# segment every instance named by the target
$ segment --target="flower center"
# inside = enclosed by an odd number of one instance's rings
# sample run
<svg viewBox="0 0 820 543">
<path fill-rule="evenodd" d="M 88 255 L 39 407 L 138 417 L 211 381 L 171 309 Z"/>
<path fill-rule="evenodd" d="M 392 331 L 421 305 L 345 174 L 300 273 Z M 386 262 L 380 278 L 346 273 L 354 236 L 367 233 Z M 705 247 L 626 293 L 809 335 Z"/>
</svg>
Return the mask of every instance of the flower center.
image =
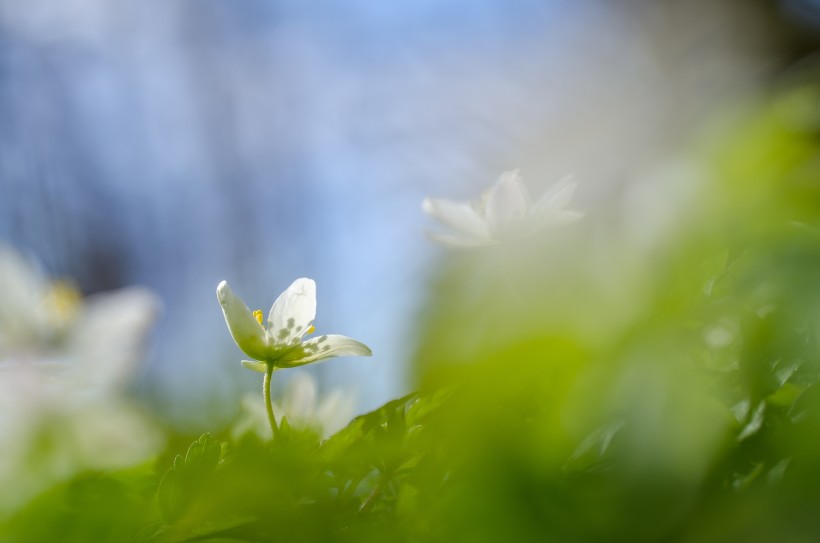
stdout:
<svg viewBox="0 0 820 543">
<path fill-rule="evenodd" d="M 253 310 L 253 315 L 256 319 L 260 325 L 263 325 L 263 312 L 260 310 L 255 310 L 254 312 Z"/>
<path fill-rule="evenodd" d="M 82 301 L 82 296 L 78 290 L 69 282 L 65 281 L 55 281 L 46 294 L 45 298 L 45 303 L 50 316 L 59 325 L 65 324 L 72 320 L 78 312 L 81 307 Z"/>
</svg>

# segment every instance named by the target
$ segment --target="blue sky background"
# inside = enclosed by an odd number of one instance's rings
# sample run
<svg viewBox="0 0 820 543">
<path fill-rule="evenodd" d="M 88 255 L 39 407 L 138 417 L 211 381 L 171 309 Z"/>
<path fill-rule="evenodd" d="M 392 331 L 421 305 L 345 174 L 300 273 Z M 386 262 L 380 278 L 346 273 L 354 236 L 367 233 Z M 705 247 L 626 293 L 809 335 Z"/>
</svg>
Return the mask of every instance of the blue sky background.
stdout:
<svg viewBox="0 0 820 543">
<path fill-rule="evenodd" d="M 586 208 L 615 203 L 631 178 L 681 142 L 694 120 L 760 78 L 776 49 L 766 39 L 766 21 L 753 9 L 737 11 L 732 2 L 662 2 L 447 0 L 322 2 L 243 0 L 122 1 L 88 0 L 0 0 L 0 238 L 33 253 L 53 275 L 74 277 L 86 293 L 140 283 L 158 291 L 166 305 L 138 388 L 168 416 L 199 420 L 230 415 L 237 392 L 256 389 L 259 378 L 238 365 L 242 357 L 226 331 L 213 290 L 225 278 L 251 306 L 265 309 L 296 276 L 314 277 L 318 284 L 318 331 L 353 336 L 373 347 L 374 358 L 338 360 L 312 368 L 324 385 L 358 388 L 361 410 L 372 408 L 413 387 L 407 378 L 418 314 L 426 301 L 425 282 L 447 252 L 426 243 L 421 232 L 429 225 L 419 209 L 424 195 L 471 198 L 506 169 L 520 168 L 534 194 L 570 171 L 582 182 L 577 199 Z"/>
</svg>

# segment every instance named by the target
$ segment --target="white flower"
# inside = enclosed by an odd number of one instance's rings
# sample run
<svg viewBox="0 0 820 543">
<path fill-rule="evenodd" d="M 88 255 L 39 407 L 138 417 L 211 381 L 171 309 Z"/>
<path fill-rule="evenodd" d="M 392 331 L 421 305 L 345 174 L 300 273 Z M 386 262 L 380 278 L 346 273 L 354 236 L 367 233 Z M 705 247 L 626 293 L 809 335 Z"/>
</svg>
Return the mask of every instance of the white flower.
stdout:
<svg viewBox="0 0 820 543">
<path fill-rule="evenodd" d="M 314 430 L 323 437 L 327 437 L 340 430 L 350 421 L 354 414 L 355 396 L 351 393 L 336 389 L 322 397 L 318 396 L 316 380 L 309 373 L 299 372 L 288 382 L 281 400 L 272 404 L 273 410 L 277 419 L 286 418 L 290 426 L 298 428 L 308 428 Z M 249 430 L 263 438 L 270 432 L 264 402 L 254 393 L 243 398 L 242 402 L 243 416 L 233 429 L 233 434 L 237 438 Z"/>
<path fill-rule="evenodd" d="M 262 310 L 252 312 L 242 300 L 232 292 L 226 281 L 222 281 L 217 288 L 217 295 L 229 330 L 238 347 L 255 361 L 241 361 L 245 367 L 264 373 L 269 363 L 275 368 L 287 368 L 300 366 L 338 356 L 369 356 L 373 353 L 366 345 L 343 335 L 324 335 L 304 340 L 305 335 L 314 332 L 313 323 L 316 312 L 316 288 L 314 280 L 301 278 L 293 282 L 275 301 L 268 315 L 267 326 L 263 325 Z"/>
<path fill-rule="evenodd" d="M 496 183 L 484 191 L 478 201 L 469 203 L 427 198 L 423 201 L 422 208 L 429 216 L 452 229 L 450 233 L 434 232 L 427 233 L 432 240 L 452 247 L 481 247 L 526 237 L 548 226 L 572 222 L 580 218 L 580 213 L 566 209 L 572 198 L 577 185 L 569 176 L 564 177 L 549 189 L 533 204 L 517 169 L 502 174 Z"/>
<path fill-rule="evenodd" d="M 18 253 L 6 246 L 0 245 L 0 357 L 0 369 L 23 364 L 48 370 L 51 375 L 60 375 L 62 380 L 72 380 L 80 387 L 110 390 L 121 388 L 131 376 L 142 354 L 144 340 L 158 313 L 159 301 L 153 293 L 137 287 L 92 296 L 86 299 L 68 282 L 50 280 Z"/>
<path fill-rule="evenodd" d="M 0 244 L 0 296 L 2 300 L 0 304 L 0 353 L 14 351 L 41 350 L 48 345 L 52 345 L 62 338 L 75 320 L 80 303 L 80 296 L 69 284 L 62 282 L 51 282 L 44 278 L 38 269 L 11 248 Z"/>
<path fill-rule="evenodd" d="M 160 444 L 159 434 L 125 395 L 124 390 L 139 361 L 147 334 L 157 314 L 158 299 L 145 289 L 131 288 L 90 297 L 86 300 L 67 283 L 50 281 L 36 267 L 10 248 L 0 245 L 0 346 L 0 487 L 15 488 L 15 492 L 0 495 L 0 510 L 15 506 L 50 484 L 87 469 L 114 469 L 142 460 L 155 453 Z M 59 445 L 43 447 L 44 442 Z"/>
</svg>

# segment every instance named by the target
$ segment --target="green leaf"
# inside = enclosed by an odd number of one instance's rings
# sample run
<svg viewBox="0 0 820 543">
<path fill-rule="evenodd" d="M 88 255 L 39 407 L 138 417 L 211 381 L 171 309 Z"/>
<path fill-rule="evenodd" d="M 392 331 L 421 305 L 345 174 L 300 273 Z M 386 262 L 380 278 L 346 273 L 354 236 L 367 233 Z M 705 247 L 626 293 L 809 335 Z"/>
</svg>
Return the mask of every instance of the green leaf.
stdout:
<svg viewBox="0 0 820 543">
<path fill-rule="evenodd" d="M 780 407 L 788 407 L 792 405 L 806 388 L 787 382 L 776 391 L 768 396 L 766 400 L 769 404 Z"/>
<path fill-rule="evenodd" d="M 580 444 L 571 455 L 566 464 L 565 469 L 569 471 L 580 471 L 588 469 L 597 464 L 600 463 L 615 437 L 621 430 L 625 423 L 622 419 L 608 423 L 592 431 Z"/>
<path fill-rule="evenodd" d="M 765 402 L 760 402 L 756 409 L 752 414 L 749 421 L 743 428 L 737 438 L 737 441 L 742 441 L 756 434 L 762 426 L 764 421 L 766 404 Z"/>
<path fill-rule="evenodd" d="M 158 500 L 160 511 L 164 520 L 171 522 L 181 517 L 195 499 L 197 492 L 209 475 L 218 465 L 223 453 L 223 444 L 216 440 L 210 434 L 205 433 L 196 441 L 191 444 L 184 458 L 180 455 L 176 456 L 172 467 L 168 470 L 160 483 L 158 491 Z"/>
<path fill-rule="evenodd" d="M 727 269 L 728 257 L 728 251 L 724 250 L 723 251 L 701 263 L 698 270 L 703 280 L 703 293 L 707 296 L 711 296 L 715 284 L 722 276 Z"/>
</svg>

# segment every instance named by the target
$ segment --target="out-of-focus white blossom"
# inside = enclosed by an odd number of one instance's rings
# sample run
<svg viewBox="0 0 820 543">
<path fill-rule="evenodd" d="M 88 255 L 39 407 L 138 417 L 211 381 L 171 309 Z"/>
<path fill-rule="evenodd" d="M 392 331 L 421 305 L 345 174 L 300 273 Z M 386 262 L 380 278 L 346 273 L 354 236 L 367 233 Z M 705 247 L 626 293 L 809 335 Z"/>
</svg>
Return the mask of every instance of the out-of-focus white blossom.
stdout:
<svg viewBox="0 0 820 543">
<path fill-rule="evenodd" d="M 37 269 L 11 248 L 0 244 L 0 295 L 2 299 L 0 306 L 0 354 L 12 351 L 39 350 L 60 340 L 69 326 L 74 321 L 79 305 L 79 294 L 67 283 L 46 281 Z"/>
<path fill-rule="evenodd" d="M 305 340 L 304 336 L 314 331 L 313 323 L 316 313 L 316 287 L 313 279 L 301 278 L 293 282 L 277 299 L 271 307 L 265 327 L 261 310 L 251 311 L 243 301 L 233 293 L 225 280 L 217 286 L 217 295 L 229 330 L 238 347 L 254 360 L 241 362 L 245 367 L 264 373 L 269 363 L 276 368 L 287 368 L 300 366 L 339 356 L 369 356 L 373 353 L 367 346 L 351 338 L 340 335 L 323 335 Z"/>
<path fill-rule="evenodd" d="M 340 430 L 350 421 L 354 413 L 355 395 L 337 388 L 320 398 L 318 394 L 316 381 L 309 373 L 300 372 L 293 376 L 287 385 L 280 401 L 272 403 L 275 415 L 278 420 L 286 418 L 290 426 L 300 428 L 309 428 L 326 438 Z M 242 401 L 242 417 L 233 429 L 234 436 L 238 437 L 250 430 L 265 439 L 270 433 L 264 402 L 257 394 L 247 394 Z"/>
<path fill-rule="evenodd" d="M 146 336 L 156 316 L 159 305 L 157 298 L 146 289 L 132 288 L 90 297 L 86 300 L 67 283 L 50 281 L 33 265 L 12 249 L 0 245 L 0 404 L 0 485 L 15 491 L 0 493 L 0 510 L 22 502 L 45 485 L 88 469 L 114 469 L 144 459 L 158 449 L 160 435 L 127 398 L 124 390 L 140 361 Z"/>
<path fill-rule="evenodd" d="M 440 199 L 426 198 L 422 205 L 423 211 L 434 219 L 450 228 L 451 232 L 429 232 L 428 236 L 434 241 L 452 247 L 480 247 L 526 237 L 546 227 L 576 221 L 582 216 L 579 212 L 566 209 L 572 199 L 577 185 L 570 176 L 564 177 L 544 193 L 534 204 L 517 169 L 503 173 L 495 184 L 485 190 L 476 202 L 458 202 Z"/>
</svg>

